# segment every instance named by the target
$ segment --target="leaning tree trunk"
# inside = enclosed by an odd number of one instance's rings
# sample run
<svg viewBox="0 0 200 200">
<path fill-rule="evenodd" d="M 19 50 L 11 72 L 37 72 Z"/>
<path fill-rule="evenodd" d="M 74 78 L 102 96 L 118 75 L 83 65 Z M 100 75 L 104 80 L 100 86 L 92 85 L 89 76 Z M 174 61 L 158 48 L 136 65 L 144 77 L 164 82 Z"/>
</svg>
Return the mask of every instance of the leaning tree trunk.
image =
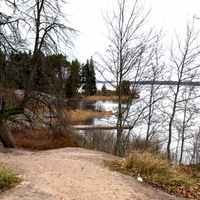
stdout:
<svg viewBox="0 0 200 200">
<path fill-rule="evenodd" d="M 11 132 L 10 131 L 10 130 L 6 122 L 6 119 L 5 118 L 1 118 L 0 116 L 0 139 L 3 144 L 4 147 L 7 148 L 15 148 L 15 142 Z"/>
</svg>

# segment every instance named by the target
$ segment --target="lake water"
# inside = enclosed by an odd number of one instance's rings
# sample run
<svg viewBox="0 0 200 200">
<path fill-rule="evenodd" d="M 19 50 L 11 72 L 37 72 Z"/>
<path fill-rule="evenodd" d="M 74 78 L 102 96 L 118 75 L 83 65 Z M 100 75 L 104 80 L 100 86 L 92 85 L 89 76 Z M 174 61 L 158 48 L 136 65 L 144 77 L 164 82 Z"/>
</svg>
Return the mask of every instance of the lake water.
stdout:
<svg viewBox="0 0 200 200">
<path fill-rule="evenodd" d="M 172 151 L 180 152 L 181 138 L 182 131 L 184 128 L 185 145 L 184 149 L 185 157 L 193 157 L 192 153 L 194 148 L 194 142 L 200 154 L 200 144 L 196 141 L 200 139 L 199 133 L 200 125 L 200 88 L 197 86 L 191 89 L 191 87 L 187 86 L 181 86 L 181 92 L 180 90 L 177 106 L 177 111 L 174 118 L 173 128 L 172 145 Z M 152 119 L 150 128 L 150 132 L 154 137 L 165 141 L 166 146 L 168 139 L 168 129 L 170 117 L 172 111 L 174 94 L 176 90 L 176 86 L 161 86 L 156 89 L 153 99 L 155 102 L 152 107 L 151 114 Z M 147 84 L 140 92 L 140 98 L 133 101 L 133 104 L 130 109 L 129 115 L 126 121 L 127 124 L 131 124 L 135 123 L 134 127 L 131 133 L 133 137 L 134 136 L 138 136 L 145 137 L 147 130 L 147 122 L 149 111 L 150 88 Z M 111 101 L 97 101 L 89 102 L 79 101 L 81 102 L 76 102 L 75 107 L 81 109 L 86 109 L 111 111 L 116 112 L 119 103 Z M 93 124 L 95 125 L 102 124 L 116 124 L 117 117 L 112 116 L 107 118 L 95 118 L 88 120 L 85 124 L 89 125 Z M 187 102 L 182 100 L 187 99 Z"/>
<path fill-rule="evenodd" d="M 86 110 L 90 109 L 91 110 L 108 111 L 116 112 L 118 105 L 118 103 L 113 101 L 77 101 L 72 103 L 71 103 L 70 107 L 73 109 L 77 109 Z M 114 124 L 116 124 L 116 117 L 114 116 L 110 116 L 106 118 L 94 118 L 90 119 L 83 123 L 79 123 L 79 124 L 90 125 L 96 125 L 104 123 L 105 124 L 110 124 L 112 122 Z"/>
</svg>

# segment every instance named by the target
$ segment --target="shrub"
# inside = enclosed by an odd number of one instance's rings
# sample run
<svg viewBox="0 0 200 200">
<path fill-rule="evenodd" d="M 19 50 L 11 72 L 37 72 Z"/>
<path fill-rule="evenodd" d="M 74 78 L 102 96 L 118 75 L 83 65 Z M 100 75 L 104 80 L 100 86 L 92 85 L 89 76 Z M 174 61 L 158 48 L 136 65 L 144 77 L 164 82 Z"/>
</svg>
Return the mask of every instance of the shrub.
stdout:
<svg viewBox="0 0 200 200">
<path fill-rule="evenodd" d="M 154 139 L 148 142 L 146 142 L 146 138 L 143 138 L 139 136 L 135 136 L 137 137 L 133 137 L 130 142 L 129 147 L 128 149 L 127 149 L 129 153 L 133 150 L 142 150 L 147 151 L 154 154 L 161 154 L 162 152 L 162 150 L 163 142 L 157 139 Z"/>
<path fill-rule="evenodd" d="M 85 131 L 84 135 L 85 139 L 85 141 L 83 145 L 85 148 L 94 149 L 98 151 L 102 151 L 107 153 L 114 154 L 114 148 L 116 141 L 115 133 L 113 132 L 106 131 L 100 130 L 87 130 L 89 131 Z"/>
</svg>

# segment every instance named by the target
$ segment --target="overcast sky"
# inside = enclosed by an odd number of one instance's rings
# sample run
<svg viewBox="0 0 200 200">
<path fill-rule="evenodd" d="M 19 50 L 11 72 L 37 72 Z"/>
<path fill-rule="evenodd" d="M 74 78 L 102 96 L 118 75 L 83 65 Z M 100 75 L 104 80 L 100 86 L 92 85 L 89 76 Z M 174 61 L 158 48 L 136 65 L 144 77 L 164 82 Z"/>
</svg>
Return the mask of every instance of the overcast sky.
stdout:
<svg viewBox="0 0 200 200">
<path fill-rule="evenodd" d="M 77 39 L 76 46 L 74 54 L 76 58 L 83 63 L 92 56 L 96 52 L 102 52 L 107 46 L 104 34 L 106 34 L 105 24 L 102 19 L 102 11 L 106 10 L 113 4 L 117 3 L 117 0 L 68 0 L 69 4 L 67 6 L 66 12 L 69 16 L 69 20 L 74 28 L 82 32 L 82 33 Z M 175 29 L 178 32 L 184 31 L 184 28 L 187 20 L 192 20 L 194 15 L 200 18 L 200 10 L 199 12 L 200 4 L 200 0 L 146 0 L 146 4 L 148 7 L 150 3 L 152 9 L 150 17 L 150 23 L 158 28 L 163 27 L 164 31 L 167 35 L 167 38 L 170 38 Z M 200 19 L 199 24 L 200 26 Z"/>
</svg>

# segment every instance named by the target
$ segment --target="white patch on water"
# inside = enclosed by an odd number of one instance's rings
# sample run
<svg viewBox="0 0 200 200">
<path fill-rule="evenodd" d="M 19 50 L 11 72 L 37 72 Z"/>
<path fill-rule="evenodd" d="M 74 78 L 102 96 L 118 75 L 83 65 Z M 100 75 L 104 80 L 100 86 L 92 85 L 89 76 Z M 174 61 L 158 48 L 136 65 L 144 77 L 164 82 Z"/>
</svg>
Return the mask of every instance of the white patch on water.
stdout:
<svg viewBox="0 0 200 200">
<path fill-rule="evenodd" d="M 171 149 L 173 153 L 180 154 L 182 131 L 185 130 L 184 137 L 184 162 L 188 162 L 191 158 L 194 150 L 195 135 L 199 132 L 200 122 L 200 88 L 196 85 L 190 92 L 191 86 L 181 86 L 181 89 L 179 93 L 177 106 L 176 111 L 173 122 L 172 137 Z M 164 85 L 159 87 L 156 91 L 154 95 L 154 100 L 159 99 L 153 106 L 154 109 L 151 114 L 152 116 L 152 122 L 150 131 L 155 133 L 156 137 L 164 141 L 165 143 L 165 151 L 168 140 L 169 123 L 172 112 L 173 105 L 173 101 L 176 90 L 176 86 L 166 86 Z M 137 136 L 146 137 L 147 127 L 147 122 L 149 110 L 148 104 L 150 96 L 150 85 L 145 85 L 140 92 L 140 98 L 135 100 L 131 106 L 129 113 L 129 117 L 127 118 L 126 123 L 132 125 L 138 117 L 140 115 L 139 119 L 136 123 L 132 131 L 132 136 Z M 95 101 L 95 107 L 103 110 L 117 112 L 118 103 L 110 101 Z M 95 118 L 94 123 L 95 125 L 110 124 L 116 124 L 118 117 L 112 116 L 103 119 Z M 186 105 L 186 101 L 183 100 L 187 97 L 187 107 Z M 185 115 L 185 123 L 183 123 L 184 119 Z"/>
</svg>

